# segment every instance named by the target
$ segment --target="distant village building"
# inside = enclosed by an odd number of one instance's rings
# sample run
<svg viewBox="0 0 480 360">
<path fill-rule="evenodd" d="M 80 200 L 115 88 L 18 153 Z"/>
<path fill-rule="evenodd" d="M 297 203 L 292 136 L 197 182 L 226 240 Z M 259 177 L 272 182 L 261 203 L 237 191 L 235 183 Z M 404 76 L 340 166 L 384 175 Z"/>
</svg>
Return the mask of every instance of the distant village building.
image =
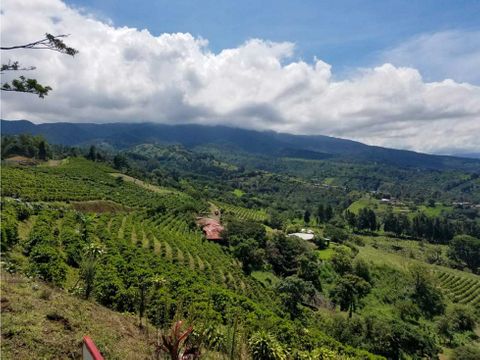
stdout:
<svg viewBox="0 0 480 360">
<path fill-rule="evenodd" d="M 467 207 L 471 205 L 473 205 L 469 202 L 453 202 L 452 205 L 454 206 L 458 206 L 462 207 L 463 206 L 467 206 Z"/>
</svg>

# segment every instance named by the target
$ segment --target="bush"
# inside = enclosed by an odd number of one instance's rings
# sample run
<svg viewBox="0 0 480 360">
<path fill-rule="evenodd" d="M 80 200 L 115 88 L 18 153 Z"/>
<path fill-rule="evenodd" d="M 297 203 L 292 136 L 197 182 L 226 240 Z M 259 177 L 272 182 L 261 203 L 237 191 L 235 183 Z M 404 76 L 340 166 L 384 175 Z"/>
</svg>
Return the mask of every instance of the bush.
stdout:
<svg viewBox="0 0 480 360">
<path fill-rule="evenodd" d="M 335 249 L 331 259 L 332 265 L 335 271 L 336 272 L 341 275 L 351 272 L 353 268 L 352 257 L 348 248 L 343 247 L 339 247 Z"/>
<path fill-rule="evenodd" d="M 455 334 L 474 331 L 476 323 L 475 315 L 473 309 L 466 305 L 456 304 L 446 310 L 446 315 L 438 322 L 438 327 L 440 334 L 446 338 L 448 343 L 452 343 L 455 337 Z"/>
<path fill-rule="evenodd" d="M 436 286 L 429 270 L 423 266 L 419 265 L 415 265 L 410 268 L 410 272 L 411 280 L 413 284 L 412 288 L 413 288 L 412 298 L 426 316 L 431 318 L 432 316 L 443 314 L 445 310 L 445 305 L 443 295 Z"/>
<path fill-rule="evenodd" d="M 459 235 L 454 237 L 453 241 L 450 244 L 449 255 L 452 259 L 460 264 L 465 264 L 472 272 L 477 272 L 480 267 L 480 239 L 471 236 L 465 235 Z"/>
<path fill-rule="evenodd" d="M 285 308 L 290 314 L 292 319 L 293 319 L 299 316 L 299 309 L 298 305 L 302 303 L 307 302 L 312 298 L 315 292 L 315 289 L 313 285 L 310 281 L 304 281 L 295 275 L 285 278 L 277 287 L 277 291 L 279 294 Z"/>
<path fill-rule="evenodd" d="M 65 280 L 67 271 L 67 267 L 57 249 L 47 244 L 39 244 L 34 247 L 30 253 L 31 267 L 31 271 L 46 281 L 52 282 L 57 285 L 62 285 Z"/>
<path fill-rule="evenodd" d="M 361 259 L 356 259 L 353 266 L 353 270 L 354 274 L 362 278 L 366 281 L 370 283 L 372 282 L 370 270 L 369 266 L 365 260 Z"/>
<path fill-rule="evenodd" d="M 456 360 L 476 360 L 480 359 L 480 350 L 479 348 L 472 345 L 469 345 L 465 346 L 457 347 L 457 348 L 453 350 L 453 354 L 452 358 Z"/>
<path fill-rule="evenodd" d="M 10 207 L 4 208 L 6 207 L 2 204 L 1 218 L 0 222 L 1 226 L 1 251 L 3 252 L 18 242 L 17 219 L 14 210 Z"/>
<path fill-rule="evenodd" d="M 413 358 L 436 358 L 439 351 L 440 350 L 436 342 L 436 337 L 433 331 L 429 328 L 425 326 L 414 326 L 399 320 L 388 318 L 384 318 L 377 316 L 368 316 L 366 319 L 367 329 L 367 333 L 365 338 L 370 340 L 366 348 L 370 351 L 388 358 L 399 359 L 402 353 L 410 354 L 414 355 Z"/>
<path fill-rule="evenodd" d="M 294 236 L 286 236 L 282 233 L 275 233 L 267 244 L 266 251 L 266 255 L 268 260 L 272 266 L 275 273 L 284 276 L 292 275 L 296 272 L 299 265 L 299 257 L 308 251 L 304 240 Z"/>
<path fill-rule="evenodd" d="M 402 300 L 396 303 L 396 309 L 398 310 L 400 317 L 403 321 L 415 322 L 420 318 L 421 314 L 420 310 L 416 304 L 413 301 L 409 300 Z"/>
<path fill-rule="evenodd" d="M 327 248 L 329 244 L 322 236 L 316 235 L 313 240 L 316 245 L 317 245 L 318 249 L 323 250 Z"/>
<path fill-rule="evenodd" d="M 254 334 L 253 334 L 248 343 L 249 349 L 253 360 L 284 360 L 287 358 L 285 350 L 283 348 L 276 338 L 269 334 L 264 331 L 260 331 Z"/>
<path fill-rule="evenodd" d="M 345 355 L 341 355 L 334 351 L 326 348 L 321 348 L 315 349 L 311 354 L 310 358 L 321 360 L 353 360 L 353 358 Z"/>
<path fill-rule="evenodd" d="M 324 231 L 325 237 L 330 238 L 330 240 L 334 242 L 341 243 L 345 242 L 348 238 L 348 234 L 344 229 L 333 226 L 329 224 L 327 224 Z"/>
<path fill-rule="evenodd" d="M 40 299 L 48 301 L 51 299 L 52 291 L 52 290 L 48 288 L 43 290 L 42 290 L 39 296 L 40 298 Z"/>
<path fill-rule="evenodd" d="M 365 245 L 365 240 L 358 236 L 354 236 L 352 237 L 351 238 L 351 242 L 356 245 L 359 246 L 364 247 Z"/>
</svg>

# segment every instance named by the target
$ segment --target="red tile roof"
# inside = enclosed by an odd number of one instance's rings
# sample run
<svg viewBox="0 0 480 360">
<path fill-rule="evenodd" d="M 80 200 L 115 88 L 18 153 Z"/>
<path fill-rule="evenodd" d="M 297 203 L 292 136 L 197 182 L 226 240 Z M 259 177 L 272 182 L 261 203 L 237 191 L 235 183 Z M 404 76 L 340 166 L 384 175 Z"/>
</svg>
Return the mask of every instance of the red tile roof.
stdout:
<svg viewBox="0 0 480 360">
<path fill-rule="evenodd" d="M 221 234 L 224 229 L 224 227 L 216 220 L 208 218 L 204 218 L 199 221 L 199 222 L 205 235 L 208 240 L 222 240 L 222 238 Z"/>
</svg>

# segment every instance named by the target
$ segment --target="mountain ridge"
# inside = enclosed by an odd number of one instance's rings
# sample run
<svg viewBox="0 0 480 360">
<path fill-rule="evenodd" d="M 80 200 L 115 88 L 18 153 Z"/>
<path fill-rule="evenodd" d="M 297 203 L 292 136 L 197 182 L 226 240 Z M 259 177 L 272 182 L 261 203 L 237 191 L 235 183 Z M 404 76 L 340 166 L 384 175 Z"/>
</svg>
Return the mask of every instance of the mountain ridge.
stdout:
<svg viewBox="0 0 480 360">
<path fill-rule="evenodd" d="M 438 170 L 453 170 L 480 171 L 480 159 L 465 158 L 454 156 L 426 154 L 408 150 L 403 150 L 367 145 L 356 141 L 321 135 L 296 135 L 271 131 L 257 131 L 218 125 L 214 126 L 208 125 L 188 124 L 170 125 L 147 122 L 135 123 L 73 123 L 63 122 L 35 124 L 27 120 L 1 120 L 2 134 L 12 134 L 29 133 L 35 135 L 43 135 L 49 142 L 72 146 L 78 146 L 101 142 L 106 142 L 119 148 L 126 148 L 144 143 L 157 143 L 180 144 L 190 148 L 207 144 L 223 145 L 231 144 L 248 153 L 265 155 L 275 157 L 287 157 L 291 154 L 305 158 L 316 158 L 321 159 L 332 158 L 345 160 L 379 162 L 398 166 L 417 167 Z"/>
</svg>

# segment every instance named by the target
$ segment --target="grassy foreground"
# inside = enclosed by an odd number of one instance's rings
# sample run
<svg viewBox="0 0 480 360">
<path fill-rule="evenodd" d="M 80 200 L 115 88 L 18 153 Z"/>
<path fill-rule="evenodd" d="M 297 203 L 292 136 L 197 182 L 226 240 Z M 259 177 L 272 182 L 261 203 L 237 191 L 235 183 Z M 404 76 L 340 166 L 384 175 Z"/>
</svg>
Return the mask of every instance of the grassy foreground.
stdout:
<svg viewBox="0 0 480 360">
<path fill-rule="evenodd" d="M 31 359 L 34 353 L 35 359 L 81 359 L 81 346 L 83 335 L 90 335 L 106 359 L 140 359 L 151 358 L 153 347 L 150 342 L 154 340 L 155 332 L 151 329 L 149 335 L 138 328 L 138 318 L 133 315 L 117 313 L 93 302 L 83 300 L 40 282 L 16 275 L 10 275 L 3 272 L 1 279 L 2 327 L 2 359 Z"/>
</svg>

